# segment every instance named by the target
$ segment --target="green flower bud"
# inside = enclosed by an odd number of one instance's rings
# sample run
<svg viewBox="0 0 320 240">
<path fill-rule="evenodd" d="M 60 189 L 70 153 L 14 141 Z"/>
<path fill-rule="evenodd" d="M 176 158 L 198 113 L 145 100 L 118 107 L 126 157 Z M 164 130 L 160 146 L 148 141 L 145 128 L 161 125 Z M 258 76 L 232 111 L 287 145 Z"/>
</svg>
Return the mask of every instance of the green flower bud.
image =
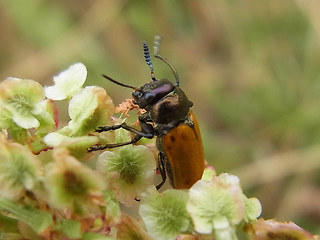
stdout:
<svg viewBox="0 0 320 240">
<path fill-rule="evenodd" d="M 154 188 L 150 188 L 147 193 L 142 199 L 142 203 L 139 209 L 139 213 L 143 220 L 146 226 L 147 230 L 151 237 L 155 239 L 162 240 L 166 240 L 175 239 L 181 233 L 189 232 L 191 227 L 191 220 L 186 209 L 186 204 L 188 196 L 186 191 L 180 190 L 167 190 L 160 195 Z"/>
<path fill-rule="evenodd" d="M 10 128 L 12 125 L 12 121 L 18 126 L 25 129 L 33 128 L 37 128 L 40 124 L 36 116 L 38 111 L 36 105 L 40 103 L 44 98 L 44 94 L 43 89 L 41 85 L 35 81 L 10 77 L 4 81 L 0 85 L 0 126 L 2 128 Z"/>
<path fill-rule="evenodd" d="M 56 127 L 56 123 L 54 117 L 54 104 L 50 101 L 44 99 L 44 92 L 42 86 L 38 83 L 32 80 L 28 80 L 15 78 L 9 78 L 0 84 L 0 128 L 9 130 L 13 139 L 21 143 L 31 142 L 30 133 L 25 129 L 36 128 L 36 134 L 43 136 L 46 132 L 54 130 Z"/>
<path fill-rule="evenodd" d="M 245 222 L 250 222 L 254 221 L 260 216 L 262 211 L 262 207 L 260 201 L 256 198 L 247 198 L 244 194 L 243 196 L 245 208 L 245 219 L 244 217 Z"/>
<path fill-rule="evenodd" d="M 26 190 L 32 191 L 38 184 L 38 180 L 41 175 L 41 164 L 36 157 L 32 154 L 28 148 L 19 144 L 7 141 L 2 135 L 0 138 L 0 195 L 8 198 L 13 200 L 18 199 L 24 195 Z"/>
<path fill-rule="evenodd" d="M 105 187 L 105 180 L 101 175 L 80 162 L 69 154 L 67 150 L 63 148 L 56 148 L 53 155 L 56 162 L 46 165 L 47 169 L 44 181 L 45 187 L 49 194 L 48 199 L 51 206 L 58 208 L 68 208 L 78 215 L 100 213 L 99 204 L 103 204 L 102 194 Z"/>
<path fill-rule="evenodd" d="M 239 179 L 235 176 L 224 174 L 219 175 L 221 176 L 216 176 L 210 181 L 201 180 L 194 184 L 189 191 L 189 199 L 187 205 L 187 209 L 191 216 L 197 232 L 204 234 L 209 234 L 216 230 L 222 231 L 222 227 L 225 229 L 233 229 L 228 226 L 234 226 L 240 223 L 240 222 L 244 217 L 244 204 L 241 189 L 239 183 Z M 230 232 L 230 236 L 233 236 L 232 232 Z"/>
<path fill-rule="evenodd" d="M 153 180 L 155 163 L 153 153 L 145 146 L 140 145 L 138 146 L 129 145 L 115 149 L 114 152 L 106 151 L 99 156 L 97 164 L 97 169 L 106 175 L 108 180 L 109 188 L 113 189 L 116 193 L 117 199 L 121 202 L 127 205 L 133 204 L 135 197 L 139 196 L 147 187 L 153 184 Z"/>
</svg>

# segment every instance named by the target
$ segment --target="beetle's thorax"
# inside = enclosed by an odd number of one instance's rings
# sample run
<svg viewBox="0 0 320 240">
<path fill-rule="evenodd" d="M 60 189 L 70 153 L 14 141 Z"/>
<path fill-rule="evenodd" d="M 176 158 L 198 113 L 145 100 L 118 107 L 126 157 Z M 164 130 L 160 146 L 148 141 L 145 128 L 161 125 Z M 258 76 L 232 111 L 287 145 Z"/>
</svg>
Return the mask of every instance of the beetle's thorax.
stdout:
<svg viewBox="0 0 320 240">
<path fill-rule="evenodd" d="M 149 112 L 149 118 L 157 124 L 166 124 L 174 126 L 178 122 L 186 118 L 192 105 L 192 102 L 188 100 L 187 96 L 185 94 L 179 87 L 175 87 L 174 93 L 167 95 L 150 107 Z"/>
</svg>

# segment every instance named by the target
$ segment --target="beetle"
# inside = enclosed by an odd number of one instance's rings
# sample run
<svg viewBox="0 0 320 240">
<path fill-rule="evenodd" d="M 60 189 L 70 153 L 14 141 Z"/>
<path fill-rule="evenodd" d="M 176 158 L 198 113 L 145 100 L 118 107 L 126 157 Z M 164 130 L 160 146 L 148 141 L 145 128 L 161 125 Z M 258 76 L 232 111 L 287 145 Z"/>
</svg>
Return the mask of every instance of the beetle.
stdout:
<svg viewBox="0 0 320 240">
<path fill-rule="evenodd" d="M 143 137 L 151 139 L 156 136 L 156 144 L 158 151 L 158 169 L 163 180 L 155 187 L 159 190 L 168 177 L 173 188 L 178 189 L 188 189 L 197 181 L 201 179 L 204 169 L 204 151 L 199 126 L 195 116 L 191 110 L 193 104 L 179 86 L 179 78 L 176 70 L 167 59 L 159 54 L 160 42 L 160 37 L 156 37 L 155 44 L 155 52 L 154 56 L 164 62 L 170 68 L 174 75 L 176 80 L 175 84 L 166 79 L 156 79 L 153 68 L 149 52 L 148 46 L 144 41 L 143 48 L 145 61 L 150 67 L 152 81 L 145 84 L 139 88 L 124 84 L 115 80 L 108 76 L 104 75 L 102 76 L 114 83 L 135 90 L 132 94 L 133 102 L 146 111 L 138 117 L 141 130 L 129 126 L 124 122 L 118 125 L 99 127 L 95 132 L 103 132 L 122 128 L 134 133 L 134 137 L 128 142 L 103 145 L 98 145 L 90 147 L 87 151 L 101 150 L 123 146 L 135 143 Z"/>
</svg>

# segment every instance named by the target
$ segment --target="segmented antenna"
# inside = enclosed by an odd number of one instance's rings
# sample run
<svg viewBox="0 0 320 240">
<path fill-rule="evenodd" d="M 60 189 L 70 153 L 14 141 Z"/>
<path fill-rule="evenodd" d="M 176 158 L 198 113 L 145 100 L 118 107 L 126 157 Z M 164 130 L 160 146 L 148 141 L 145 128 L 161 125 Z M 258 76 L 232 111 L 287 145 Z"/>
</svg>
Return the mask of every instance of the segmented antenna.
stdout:
<svg viewBox="0 0 320 240">
<path fill-rule="evenodd" d="M 160 48 L 161 40 L 162 40 L 160 36 L 155 36 L 154 43 L 154 56 L 159 59 L 163 61 L 172 71 L 175 77 L 176 81 L 176 85 L 179 86 L 179 77 L 177 72 L 173 65 L 168 61 L 168 59 L 160 55 Z"/>
<path fill-rule="evenodd" d="M 124 87 L 130 88 L 136 91 L 140 90 L 139 89 L 135 87 L 125 84 L 122 83 L 117 81 L 110 77 L 106 75 L 102 74 L 103 77 L 116 84 Z"/>
<path fill-rule="evenodd" d="M 154 75 L 153 65 L 151 60 L 148 46 L 146 42 L 143 42 L 143 47 L 144 57 L 147 64 L 149 65 L 151 73 L 151 77 L 153 81 L 156 81 L 155 74 Z"/>
</svg>

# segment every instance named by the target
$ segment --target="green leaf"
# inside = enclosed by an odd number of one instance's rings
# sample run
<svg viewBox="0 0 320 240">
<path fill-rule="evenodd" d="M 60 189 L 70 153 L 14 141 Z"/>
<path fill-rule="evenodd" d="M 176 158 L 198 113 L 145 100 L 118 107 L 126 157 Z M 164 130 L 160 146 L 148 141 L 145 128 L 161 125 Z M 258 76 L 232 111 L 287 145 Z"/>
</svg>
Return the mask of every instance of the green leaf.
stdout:
<svg viewBox="0 0 320 240">
<path fill-rule="evenodd" d="M 1 214 L 0 215 L 0 232 L 18 232 L 18 221 L 16 219 L 5 216 Z"/>
<path fill-rule="evenodd" d="M 56 223 L 53 229 L 61 233 L 69 238 L 75 239 L 76 238 L 80 238 L 82 234 L 81 233 L 81 224 L 80 222 L 76 220 L 68 219 L 58 218 Z"/>
<path fill-rule="evenodd" d="M 106 221 L 111 224 L 115 224 L 119 222 L 120 221 L 121 213 L 120 205 L 118 201 L 116 200 L 115 193 L 112 191 L 108 191 L 108 190 L 104 192 L 104 199 L 106 203 L 106 207 L 105 211 Z"/>
<path fill-rule="evenodd" d="M 87 232 L 83 234 L 82 240 L 116 240 L 116 238 L 112 237 L 99 234 L 91 232 Z"/>
<path fill-rule="evenodd" d="M 17 203 L 6 198 L 1 197 L 0 200 L 0 209 L 6 210 L 10 212 L 14 217 L 22 221 L 28 225 L 34 230 L 38 233 L 40 233 L 44 231 L 48 226 L 52 224 L 53 220 L 51 214 L 47 212 L 43 212 L 35 208 L 30 207 L 21 205 Z"/>
</svg>

